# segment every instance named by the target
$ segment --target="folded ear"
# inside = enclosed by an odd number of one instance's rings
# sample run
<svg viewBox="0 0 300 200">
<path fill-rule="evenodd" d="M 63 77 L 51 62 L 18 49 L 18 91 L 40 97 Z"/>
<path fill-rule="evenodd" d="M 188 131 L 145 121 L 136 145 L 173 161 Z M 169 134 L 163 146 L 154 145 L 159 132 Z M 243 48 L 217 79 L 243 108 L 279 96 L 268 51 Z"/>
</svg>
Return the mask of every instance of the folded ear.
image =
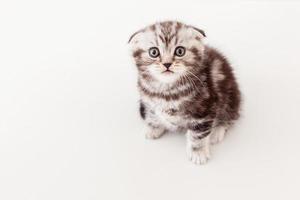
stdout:
<svg viewBox="0 0 300 200">
<path fill-rule="evenodd" d="M 141 30 L 140 30 L 136 32 L 131 35 L 128 41 L 129 44 L 135 36 L 139 33 L 143 31 Z"/>
<path fill-rule="evenodd" d="M 190 27 L 202 35 L 202 37 L 206 37 L 206 35 L 204 31 L 200 29 L 193 26 L 190 26 Z"/>
</svg>

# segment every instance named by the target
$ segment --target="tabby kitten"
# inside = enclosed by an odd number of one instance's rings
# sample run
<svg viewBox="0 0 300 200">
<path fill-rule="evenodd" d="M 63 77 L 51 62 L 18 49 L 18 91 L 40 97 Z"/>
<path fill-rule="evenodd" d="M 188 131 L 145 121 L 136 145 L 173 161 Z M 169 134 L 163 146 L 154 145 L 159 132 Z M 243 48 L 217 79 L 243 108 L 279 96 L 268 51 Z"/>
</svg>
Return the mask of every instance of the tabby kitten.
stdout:
<svg viewBox="0 0 300 200">
<path fill-rule="evenodd" d="M 166 21 L 149 26 L 137 32 L 130 37 L 129 42 L 132 48 L 132 54 L 138 70 L 138 86 L 141 98 L 140 103 L 140 114 L 146 123 L 149 129 L 146 133 L 147 138 L 155 139 L 170 131 L 186 131 L 187 141 L 187 151 L 188 157 L 194 164 L 205 164 L 210 157 L 210 144 L 214 144 L 220 142 L 228 129 L 239 116 L 240 98 L 240 93 L 231 67 L 226 58 L 216 50 L 203 44 L 203 39 L 206 35 L 202 30 L 176 21 Z"/>
</svg>

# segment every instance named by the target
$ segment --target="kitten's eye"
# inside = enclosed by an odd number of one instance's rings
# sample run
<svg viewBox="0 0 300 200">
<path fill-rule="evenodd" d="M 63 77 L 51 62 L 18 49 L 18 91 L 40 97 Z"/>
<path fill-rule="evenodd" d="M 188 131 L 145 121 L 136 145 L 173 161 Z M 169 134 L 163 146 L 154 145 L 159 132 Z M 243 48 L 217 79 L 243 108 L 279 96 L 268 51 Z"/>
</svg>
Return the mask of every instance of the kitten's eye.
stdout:
<svg viewBox="0 0 300 200">
<path fill-rule="evenodd" d="M 180 57 L 184 56 L 186 51 L 184 47 L 180 46 L 179 46 L 177 47 L 176 48 L 174 54 L 179 57 Z"/>
<path fill-rule="evenodd" d="M 157 58 L 160 54 L 159 49 L 156 47 L 151 47 L 149 50 L 149 56 L 153 58 Z"/>
</svg>

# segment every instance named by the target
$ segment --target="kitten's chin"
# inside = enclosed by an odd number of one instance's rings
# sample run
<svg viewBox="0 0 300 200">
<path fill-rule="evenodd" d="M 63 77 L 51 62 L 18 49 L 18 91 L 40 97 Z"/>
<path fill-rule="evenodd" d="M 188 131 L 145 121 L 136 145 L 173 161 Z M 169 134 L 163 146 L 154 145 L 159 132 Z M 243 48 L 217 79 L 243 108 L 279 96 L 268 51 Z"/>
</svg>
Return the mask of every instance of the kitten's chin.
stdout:
<svg viewBox="0 0 300 200">
<path fill-rule="evenodd" d="M 173 72 L 167 71 L 165 71 L 159 74 L 156 74 L 155 77 L 159 82 L 171 84 L 174 82 L 176 82 L 179 78 L 180 76 L 177 74 Z"/>
</svg>

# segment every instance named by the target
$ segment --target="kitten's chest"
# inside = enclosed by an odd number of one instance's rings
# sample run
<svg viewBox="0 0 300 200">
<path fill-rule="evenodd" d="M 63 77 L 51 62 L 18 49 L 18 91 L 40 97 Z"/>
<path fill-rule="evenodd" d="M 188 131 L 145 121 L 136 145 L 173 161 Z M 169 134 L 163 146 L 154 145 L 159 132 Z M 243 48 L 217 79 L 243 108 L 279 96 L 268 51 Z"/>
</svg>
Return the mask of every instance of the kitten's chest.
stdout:
<svg viewBox="0 0 300 200">
<path fill-rule="evenodd" d="M 174 101 L 154 100 L 153 100 L 146 102 L 149 107 L 150 112 L 153 114 L 153 120 L 157 120 L 161 124 L 169 129 L 177 129 L 180 127 L 184 126 L 185 121 L 182 114 L 182 110 L 181 105 Z"/>
</svg>

